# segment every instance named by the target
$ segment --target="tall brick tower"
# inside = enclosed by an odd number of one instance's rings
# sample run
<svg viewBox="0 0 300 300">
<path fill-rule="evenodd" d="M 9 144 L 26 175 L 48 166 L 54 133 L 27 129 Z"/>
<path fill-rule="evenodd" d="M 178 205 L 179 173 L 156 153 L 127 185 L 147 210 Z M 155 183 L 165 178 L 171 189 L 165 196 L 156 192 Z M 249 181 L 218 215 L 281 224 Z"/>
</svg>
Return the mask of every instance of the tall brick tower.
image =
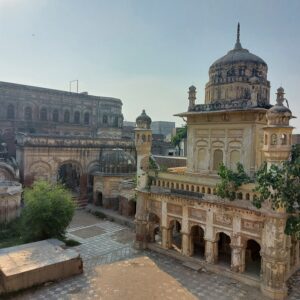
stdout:
<svg viewBox="0 0 300 300">
<path fill-rule="evenodd" d="M 136 240 L 135 247 L 142 249 L 146 248 L 147 242 L 149 238 L 147 229 L 148 223 L 147 200 L 146 202 L 147 193 L 139 193 L 139 191 L 146 191 L 148 184 L 148 180 L 149 160 L 152 142 L 152 131 L 150 127 L 151 123 L 151 119 L 146 113 L 144 109 L 141 115 L 136 119 L 135 138 L 135 143 L 137 154 L 137 195 L 136 216 L 135 220 L 136 224 Z"/>
</svg>

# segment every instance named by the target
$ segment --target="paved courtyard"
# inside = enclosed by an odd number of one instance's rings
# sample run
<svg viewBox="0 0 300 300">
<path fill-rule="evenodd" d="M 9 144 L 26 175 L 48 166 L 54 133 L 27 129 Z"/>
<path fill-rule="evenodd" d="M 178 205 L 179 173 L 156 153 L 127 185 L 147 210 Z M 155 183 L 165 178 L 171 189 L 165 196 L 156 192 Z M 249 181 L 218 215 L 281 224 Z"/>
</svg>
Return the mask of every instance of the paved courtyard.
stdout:
<svg viewBox="0 0 300 300">
<path fill-rule="evenodd" d="M 174 259 L 149 251 L 138 251 L 131 248 L 134 235 L 132 231 L 125 227 L 96 217 L 84 211 L 77 211 L 68 230 L 68 236 L 82 244 L 73 248 L 80 252 L 84 262 L 84 274 L 53 283 L 48 283 L 40 287 L 31 289 L 11 297 L 11 299 L 56 299 L 107 299 L 142 300 L 155 299 L 205 299 L 232 300 L 236 299 L 259 300 L 265 299 L 258 290 L 223 276 L 207 272 L 199 272 L 189 269 Z M 293 300 L 300 299 L 300 272 L 290 280 L 290 284 L 293 288 L 288 299 Z"/>
</svg>

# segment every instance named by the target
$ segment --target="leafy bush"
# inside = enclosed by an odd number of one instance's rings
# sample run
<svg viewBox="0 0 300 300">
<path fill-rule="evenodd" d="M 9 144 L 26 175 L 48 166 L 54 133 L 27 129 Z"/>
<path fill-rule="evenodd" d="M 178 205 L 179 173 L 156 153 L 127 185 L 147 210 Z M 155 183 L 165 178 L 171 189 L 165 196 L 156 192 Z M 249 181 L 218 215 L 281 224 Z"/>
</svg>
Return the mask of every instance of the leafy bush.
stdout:
<svg viewBox="0 0 300 300">
<path fill-rule="evenodd" d="M 241 185 L 250 182 L 250 178 L 246 173 L 242 164 L 241 163 L 237 163 L 237 171 L 234 171 L 228 168 L 223 164 L 222 163 L 219 167 L 218 175 L 219 175 L 221 179 L 221 181 L 216 187 L 216 194 L 222 198 L 227 198 L 232 201 L 236 199 L 236 192 Z"/>
<path fill-rule="evenodd" d="M 289 235 L 293 235 L 300 240 L 300 217 L 299 213 L 300 203 L 300 149 L 299 145 L 294 145 L 292 148 L 290 159 L 282 164 L 282 166 L 272 165 L 268 168 L 266 163 L 262 165 L 256 176 L 257 183 L 255 191 L 259 192 L 259 197 L 257 197 L 253 203 L 257 208 L 260 208 L 265 200 L 270 200 L 272 205 L 273 209 L 285 208 L 287 213 L 291 214 L 288 219 L 286 224 L 285 233 Z"/>
<path fill-rule="evenodd" d="M 21 231 L 23 239 L 28 242 L 42 240 L 42 239 L 53 238 L 64 239 L 66 229 L 73 217 L 75 207 L 70 193 L 60 184 L 51 184 L 45 181 L 38 181 L 34 183 L 32 188 L 26 188 L 24 193 L 25 207 L 22 212 L 21 217 L 22 231 Z"/>
</svg>

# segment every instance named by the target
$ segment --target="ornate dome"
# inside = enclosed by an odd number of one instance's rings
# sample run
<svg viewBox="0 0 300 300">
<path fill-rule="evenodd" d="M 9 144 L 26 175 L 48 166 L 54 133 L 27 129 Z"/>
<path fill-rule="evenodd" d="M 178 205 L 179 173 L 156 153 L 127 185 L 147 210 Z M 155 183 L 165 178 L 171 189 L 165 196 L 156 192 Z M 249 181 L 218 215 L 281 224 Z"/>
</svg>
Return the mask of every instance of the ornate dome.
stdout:
<svg viewBox="0 0 300 300">
<path fill-rule="evenodd" d="M 136 163 L 134 158 L 128 153 L 123 150 L 123 149 L 116 148 L 109 150 L 105 150 L 102 154 L 99 161 L 100 167 L 99 171 L 104 174 L 108 175 L 113 174 L 123 174 L 134 173 L 136 170 Z"/>
<path fill-rule="evenodd" d="M 238 27 L 237 38 L 236 43 L 234 49 L 230 50 L 227 54 L 217 60 L 212 64 L 211 68 L 217 66 L 229 64 L 233 64 L 241 62 L 245 63 L 250 62 L 254 63 L 267 65 L 265 61 L 261 58 L 258 56 L 253 54 L 246 49 L 242 48 L 242 46 L 240 42 L 240 27 L 238 23 Z"/>
<path fill-rule="evenodd" d="M 209 68 L 209 81 L 206 85 L 205 92 L 205 104 L 217 103 L 227 101 L 233 101 L 241 103 L 247 103 L 246 106 L 259 107 L 269 106 L 269 101 L 270 83 L 267 79 L 268 66 L 265 61 L 256 55 L 252 54 L 249 50 L 243 48 L 240 42 L 240 26 L 238 23 L 237 33 L 237 37 L 234 49 L 230 50 L 227 54 L 215 61 Z"/>
<path fill-rule="evenodd" d="M 214 62 L 211 67 L 216 67 L 222 65 L 240 63 L 238 62 L 243 62 L 245 63 L 250 62 L 267 65 L 265 61 L 261 58 L 258 56 L 253 54 L 246 49 L 242 48 L 240 43 L 236 43 L 235 48 L 231 50 L 225 55 Z M 239 45 L 241 46 L 239 48 L 238 44 Z"/>
<path fill-rule="evenodd" d="M 150 129 L 150 126 L 152 121 L 150 117 L 146 114 L 145 110 L 143 110 L 140 116 L 137 117 L 136 122 L 138 128 Z"/>
</svg>

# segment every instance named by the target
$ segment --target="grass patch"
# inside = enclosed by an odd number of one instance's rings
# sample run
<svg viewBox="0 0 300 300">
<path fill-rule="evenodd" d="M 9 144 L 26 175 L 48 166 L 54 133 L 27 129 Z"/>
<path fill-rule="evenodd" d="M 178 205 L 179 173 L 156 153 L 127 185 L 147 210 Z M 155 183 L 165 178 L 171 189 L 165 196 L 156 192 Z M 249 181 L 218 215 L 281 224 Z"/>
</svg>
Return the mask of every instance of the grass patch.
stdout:
<svg viewBox="0 0 300 300">
<path fill-rule="evenodd" d="M 0 249 L 3 248 L 15 246 L 19 245 L 24 244 L 24 240 L 21 236 L 20 229 L 20 225 L 18 219 L 7 224 L 1 224 L 0 229 Z"/>
</svg>

